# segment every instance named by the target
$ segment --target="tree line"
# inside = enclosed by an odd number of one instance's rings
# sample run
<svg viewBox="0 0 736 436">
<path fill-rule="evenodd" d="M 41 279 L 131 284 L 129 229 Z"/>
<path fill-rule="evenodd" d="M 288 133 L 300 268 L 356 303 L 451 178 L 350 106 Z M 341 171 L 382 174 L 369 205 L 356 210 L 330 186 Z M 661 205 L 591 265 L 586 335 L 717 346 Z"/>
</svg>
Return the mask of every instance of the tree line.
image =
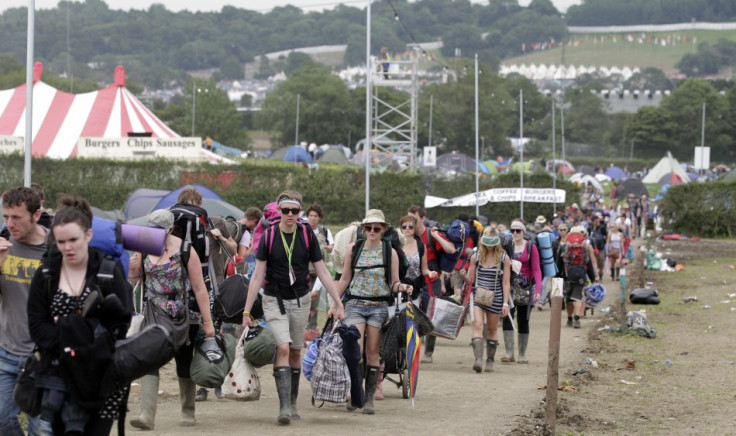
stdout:
<svg viewBox="0 0 736 436">
<path fill-rule="evenodd" d="M 49 72 L 77 80 L 109 81 L 110 72 L 121 62 L 143 87 L 160 88 L 187 82 L 187 70 L 218 69 L 217 78 L 240 79 L 243 74 L 242 65 L 271 52 L 309 46 L 347 44 L 343 65 L 359 65 L 365 61 L 365 9 L 342 5 L 320 12 L 305 12 L 293 6 L 278 7 L 266 13 L 226 6 L 219 12 L 173 12 L 154 2 L 147 10 L 114 11 L 102 0 L 86 0 L 85 2 L 61 1 L 56 8 L 39 10 L 36 14 L 35 39 L 36 59 L 43 62 Z M 524 47 L 539 44 L 558 44 L 565 36 L 565 21 L 550 0 L 533 0 L 528 7 L 521 7 L 517 0 L 490 0 L 485 4 L 472 3 L 468 0 L 423 0 L 412 2 L 407 0 L 375 1 L 372 7 L 372 47 L 388 47 L 395 52 L 403 52 L 407 43 L 443 40 L 442 57 L 478 55 L 483 62 L 495 65 L 505 58 L 521 54 Z M 729 21 L 736 16 L 734 3 L 718 0 L 628 0 L 624 1 L 590 0 L 579 6 L 573 6 L 567 16 L 567 23 L 579 25 L 632 24 L 698 20 Z M 0 52 L 23 63 L 26 53 L 26 8 L 10 8 L 0 15 Z"/>
</svg>

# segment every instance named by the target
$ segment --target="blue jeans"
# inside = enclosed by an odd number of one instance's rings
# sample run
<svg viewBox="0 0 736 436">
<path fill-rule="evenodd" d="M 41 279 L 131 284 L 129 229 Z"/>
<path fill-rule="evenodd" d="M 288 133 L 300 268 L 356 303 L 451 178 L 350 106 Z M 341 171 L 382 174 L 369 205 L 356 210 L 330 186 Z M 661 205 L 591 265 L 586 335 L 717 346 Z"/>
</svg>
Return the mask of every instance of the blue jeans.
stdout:
<svg viewBox="0 0 736 436">
<path fill-rule="evenodd" d="M 365 304 L 358 300 L 350 300 L 345 305 L 345 324 L 348 325 L 367 324 L 373 327 L 380 328 L 388 317 L 388 304 L 384 302 L 380 304 Z"/>
<path fill-rule="evenodd" d="M 20 411 L 13 401 L 13 392 L 18 374 L 24 366 L 27 356 L 21 356 L 10 353 L 0 347 L 0 435 L 7 436 L 24 436 L 17 417 Z M 34 418 L 29 418 L 28 433 L 29 436 L 52 436 L 51 423 L 41 420 L 39 416 Z"/>
</svg>

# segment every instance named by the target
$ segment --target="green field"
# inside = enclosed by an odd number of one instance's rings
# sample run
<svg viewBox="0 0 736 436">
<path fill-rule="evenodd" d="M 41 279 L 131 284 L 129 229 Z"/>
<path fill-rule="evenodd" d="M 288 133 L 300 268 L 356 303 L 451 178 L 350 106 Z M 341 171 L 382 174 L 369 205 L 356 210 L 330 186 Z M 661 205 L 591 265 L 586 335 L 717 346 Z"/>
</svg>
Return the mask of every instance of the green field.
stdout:
<svg viewBox="0 0 736 436">
<path fill-rule="evenodd" d="M 697 52 L 697 45 L 703 42 L 715 43 L 720 39 L 736 40 L 736 30 L 720 31 L 702 31 L 661 32 L 659 33 L 649 32 L 645 34 L 649 36 L 665 37 L 669 35 L 679 34 L 697 38 L 697 44 L 692 41 L 686 42 L 681 42 L 676 45 L 665 47 L 648 43 L 640 44 L 620 41 L 622 34 L 570 34 L 569 37 L 580 41 L 589 40 L 576 46 L 565 46 L 565 65 L 636 67 L 642 69 L 649 67 L 659 68 L 669 75 L 679 72 L 675 66 L 685 54 Z M 559 47 L 551 50 L 536 52 L 504 60 L 503 65 L 522 64 L 535 64 L 558 65 L 562 63 L 562 48 Z M 605 37 L 606 42 L 593 44 L 593 37 Z M 615 43 L 611 42 L 611 36 L 619 36 L 619 42 Z M 636 36 L 642 32 L 629 32 Z"/>
</svg>

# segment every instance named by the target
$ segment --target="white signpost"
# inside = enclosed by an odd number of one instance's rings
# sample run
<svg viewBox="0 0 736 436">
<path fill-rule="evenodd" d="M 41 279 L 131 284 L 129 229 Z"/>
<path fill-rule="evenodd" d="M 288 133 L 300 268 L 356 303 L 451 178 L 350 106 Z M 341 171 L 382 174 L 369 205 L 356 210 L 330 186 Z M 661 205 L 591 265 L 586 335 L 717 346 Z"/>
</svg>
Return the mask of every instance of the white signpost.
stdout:
<svg viewBox="0 0 736 436">
<path fill-rule="evenodd" d="M 710 166 L 710 147 L 702 147 L 696 146 L 694 154 L 694 168 L 701 170 L 708 169 Z"/>
<path fill-rule="evenodd" d="M 436 159 L 437 155 L 435 146 L 424 146 L 423 149 L 423 163 L 424 167 L 436 167 Z"/>
</svg>

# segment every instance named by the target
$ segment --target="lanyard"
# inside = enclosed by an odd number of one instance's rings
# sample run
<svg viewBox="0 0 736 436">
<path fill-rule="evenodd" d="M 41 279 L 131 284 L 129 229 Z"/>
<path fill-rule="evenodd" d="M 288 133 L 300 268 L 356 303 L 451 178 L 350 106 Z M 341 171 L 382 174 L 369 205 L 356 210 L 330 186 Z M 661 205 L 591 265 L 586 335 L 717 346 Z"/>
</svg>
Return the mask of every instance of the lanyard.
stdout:
<svg viewBox="0 0 736 436">
<path fill-rule="evenodd" d="M 281 237 L 283 245 L 287 255 L 289 268 L 291 272 L 291 263 L 294 246 L 296 238 L 296 229 L 294 233 L 293 232 L 293 237 L 290 245 L 287 246 L 283 231 L 282 230 L 279 225 L 280 238 Z"/>
</svg>

